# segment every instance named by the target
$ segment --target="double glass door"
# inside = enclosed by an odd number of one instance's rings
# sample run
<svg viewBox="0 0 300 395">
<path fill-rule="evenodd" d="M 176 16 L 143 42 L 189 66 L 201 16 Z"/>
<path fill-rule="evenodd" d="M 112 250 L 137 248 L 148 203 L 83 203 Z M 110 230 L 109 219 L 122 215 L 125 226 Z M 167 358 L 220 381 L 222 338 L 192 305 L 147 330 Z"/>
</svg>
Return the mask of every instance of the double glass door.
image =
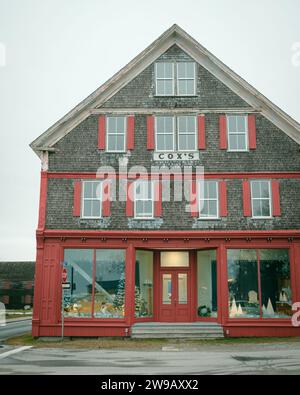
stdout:
<svg viewBox="0 0 300 395">
<path fill-rule="evenodd" d="M 190 321 L 190 283 L 189 270 L 176 268 L 176 269 L 161 270 L 160 277 L 161 290 L 160 295 L 160 322 L 186 322 Z"/>
</svg>

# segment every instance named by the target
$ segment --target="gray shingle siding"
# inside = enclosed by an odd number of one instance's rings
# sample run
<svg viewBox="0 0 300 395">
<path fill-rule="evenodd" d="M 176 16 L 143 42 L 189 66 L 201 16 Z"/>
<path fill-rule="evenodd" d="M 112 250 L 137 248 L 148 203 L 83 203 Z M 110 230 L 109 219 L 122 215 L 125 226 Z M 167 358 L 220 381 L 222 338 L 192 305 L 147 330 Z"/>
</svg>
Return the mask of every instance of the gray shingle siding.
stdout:
<svg viewBox="0 0 300 395">
<path fill-rule="evenodd" d="M 117 230 L 150 229 L 172 230 L 221 229 L 228 230 L 299 229 L 300 207 L 300 179 L 280 179 L 282 216 L 269 220 L 255 220 L 243 217 L 242 180 L 228 179 L 228 217 L 217 221 L 200 221 L 193 218 L 185 210 L 186 202 L 163 202 L 163 217 L 154 221 L 137 221 L 125 217 L 125 202 L 112 202 L 112 217 L 101 220 L 84 220 L 72 217 L 73 193 L 73 179 L 49 179 L 48 186 L 46 228 L 51 229 L 113 229 Z M 299 145 L 260 114 L 256 115 L 257 133 L 257 149 L 246 153 L 232 153 L 219 149 L 219 115 L 209 112 L 206 116 L 206 150 L 200 152 L 200 160 L 191 162 L 172 162 L 171 165 L 203 165 L 206 172 L 300 172 Z M 147 150 L 146 113 L 135 116 L 135 149 L 125 154 L 110 154 L 97 150 L 98 126 L 98 115 L 91 115 L 56 144 L 57 151 L 49 155 L 49 171 L 58 172 L 90 172 L 95 173 L 100 166 L 111 166 L 117 169 L 119 158 L 128 158 L 128 169 L 136 165 L 142 165 L 149 171 L 152 165 L 160 166 L 164 163 L 153 161 L 153 152 Z M 242 100 L 201 66 L 197 66 L 198 89 L 196 97 L 173 97 L 167 98 L 154 96 L 154 65 L 151 65 L 102 106 L 106 108 L 168 108 L 183 107 L 199 109 L 214 108 L 233 108 L 242 109 L 250 106 Z M 158 60 L 172 60 L 181 61 L 190 60 L 189 56 L 174 46 Z"/>
</svg>

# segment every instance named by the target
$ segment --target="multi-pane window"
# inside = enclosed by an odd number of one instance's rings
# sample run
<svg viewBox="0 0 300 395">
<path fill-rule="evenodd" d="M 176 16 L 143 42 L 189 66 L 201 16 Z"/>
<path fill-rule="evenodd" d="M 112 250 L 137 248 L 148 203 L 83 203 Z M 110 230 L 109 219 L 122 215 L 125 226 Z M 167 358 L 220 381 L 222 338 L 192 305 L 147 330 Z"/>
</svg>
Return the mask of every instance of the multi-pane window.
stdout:
<svg viewBox="0 0 300 395">
<path fill-rule="evenodd" d="M 248 116 L 244 115 L 228 115 L 227 118 L 228 142 L 228 151 L 248 151 Z"/>
<path fill-rule="evenodd" d="M 83 187 L 82 210 L 82 218 L 100 218 L 102 214 L 101 210 L 102 204 L 101 205 L 102 197 L 102 183 L 98 181 L 85 181 L 83 183 Z"/>
<path fill-rule="evenodd" d="M 180 116 L 177 118 L 178 140 L 178 150 L 181 151 L 192 151 L 196 150 L 196 117 L 192 116 Z"/>
<path fill-rule="evenodd" d="M 197 149 L 196 142 L 196 116 L 180 116 L 176 117 L 166 116 L 157 116 L 156 119 L 156 151 L 160 152 L 181 151 L 194 151 Z"/>
<path fill-rule="evenodd" d="M 122 152 L 126 151 L 126 117 L 122 116 L 115 116 L 111 117 L 107 117 L 107 150 L 110 152 Z"/>
<path fill-rule="evenodd" d="M 211 180 L 205 180 L 198 183 L 199 207 L 199 218 L 204 219 L 215 219 L 219 218 L 219 195 L 218 182 Z"/>
<path fill-rule="evenodd" d="M 174 136 L 175 132 L 175 118 L 170 116 L 158 116 L 160 117 L 156 117 L 156 151 L 174 151 L 175 147 L 175 140 Z"/>
<path fill-rule="evenodd" d="M 195 63 L 191 62 L 183 62 L 181 63 L 177 63 L 177 95 L 182 96 L 195 95 Z"/>
<path fill-rule="evenodd" d="M 262 180 L 251 181 L 251 192 L 252 208 L 253 218 L 269 218 L 272 216 L 271 193 L 271 185 L 270 181 Z"/>
<path fill-rule="evenodd" d="M 175 83 L 174 78 L 174 64 L 172 63 L 164 63 L 158 62 L 160 63 L 156 63 L 156 94 L 158 95 L 169 96 L 173 96 L 174 94 L 174 87 Z"/>
<path fill-rule="evenodd" d="M 161 96 L 192 96 L 196 94 L 196 66 L 194 62 L 181 62 L 177 63 L 165 62 L 157 62 L 155 65 L 156 91 L 156 95 Z"/>
<path fill-rule="evenodd" d="M 154 217 L 154 183 L 151 181 L 143 180 L 139 180 L 135 182 L 134 208 L 135 218 L 144 219 L 150 219 Z"/>
</svg>

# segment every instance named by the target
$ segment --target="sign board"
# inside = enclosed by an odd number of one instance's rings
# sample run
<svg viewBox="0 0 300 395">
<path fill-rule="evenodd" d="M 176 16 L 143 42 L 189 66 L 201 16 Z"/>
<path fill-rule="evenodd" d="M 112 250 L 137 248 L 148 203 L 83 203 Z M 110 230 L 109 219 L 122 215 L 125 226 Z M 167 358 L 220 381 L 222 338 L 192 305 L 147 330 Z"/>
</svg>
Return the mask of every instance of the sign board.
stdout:
<svg viewBox="0 0 300 395">
<path fill-rule="evenodd" d="M 70 289 L 71 285 L 70 282 L 64 282 L 66 283 L 62 283 L 62 288 L 65 289 Z"/>
<path fill-rule="evenodd" d="M 64 284 L 67 280 L 67 270 L 68 269 L 64 268 L 62 270 L 62 281 Z"/>
<path fill-rule="evenodd" d="M 154 160 L 159 161 L 185 161 L 200 160 L 200 157 L 199 152 L 163 152 L 159 153 L 154 153 Z"/>
<path fill-rule="evenodd" d="M 68 288 L 64 288 L 63 286 L 62 291 L 62 300 L 63 308 L 65 308 L 70 305 L 71 301 L 71 291 L 70 287 Z"/>
</svg>

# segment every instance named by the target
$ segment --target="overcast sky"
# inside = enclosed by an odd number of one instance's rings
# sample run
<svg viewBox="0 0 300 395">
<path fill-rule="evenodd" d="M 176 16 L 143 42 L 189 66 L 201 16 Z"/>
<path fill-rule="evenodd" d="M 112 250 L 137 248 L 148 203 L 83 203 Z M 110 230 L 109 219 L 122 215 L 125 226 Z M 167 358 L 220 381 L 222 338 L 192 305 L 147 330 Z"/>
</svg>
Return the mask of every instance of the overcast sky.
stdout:
<svg viewBox="0 0 300 395">
<path fill-rule="evenodd" d="M 0 260 L 35 260 L 35 231 L 37 223 L 40 171 L 40 161 L 28 145 L 32 141 L 127 63 L 174 23 L 178 24 L 221 60 L 289 114 L 300 122 L 300 0 L 147 0 L 0 0 L 0 189 Z"/>
</svg>

